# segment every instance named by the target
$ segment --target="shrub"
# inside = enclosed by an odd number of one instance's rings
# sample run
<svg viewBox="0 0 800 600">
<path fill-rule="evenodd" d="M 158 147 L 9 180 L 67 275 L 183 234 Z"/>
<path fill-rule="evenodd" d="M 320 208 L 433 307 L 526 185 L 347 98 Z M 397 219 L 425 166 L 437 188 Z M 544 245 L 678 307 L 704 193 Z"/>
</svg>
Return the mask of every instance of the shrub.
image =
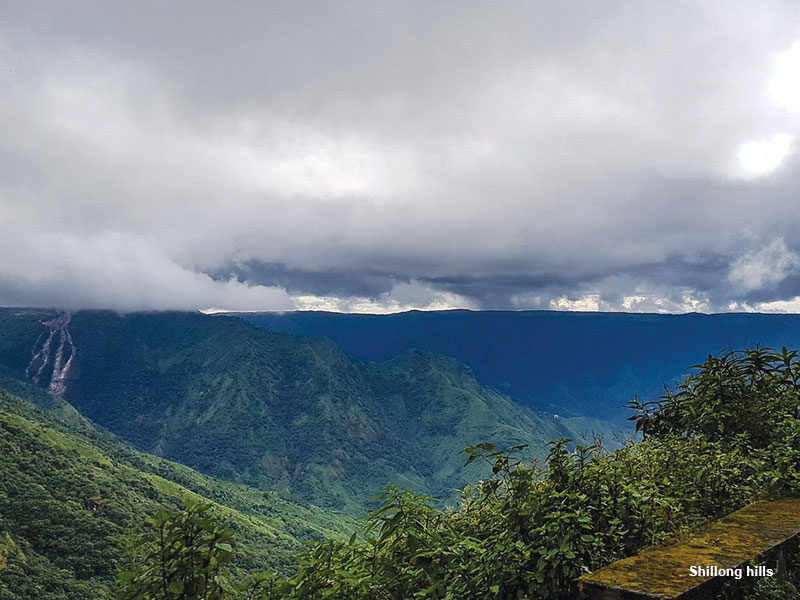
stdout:
<svg viewBox="0 0 800 600">
<path fill-rule="evenodd" d="M 233 535 L 232 531 L 215 523 L 211 514 L 212 505 L 186 497 L 184 510 L 172 513 L 161 510 L 153 517 L 146 520 L 149 530 L 136 541 L 132 548 L 132 559 L 129 567 L 117 574 L 118 600 L 221 600 L 228 597 L 227 565 L 233 559 L 233 549 L 230 542 Z"/>
</svg>

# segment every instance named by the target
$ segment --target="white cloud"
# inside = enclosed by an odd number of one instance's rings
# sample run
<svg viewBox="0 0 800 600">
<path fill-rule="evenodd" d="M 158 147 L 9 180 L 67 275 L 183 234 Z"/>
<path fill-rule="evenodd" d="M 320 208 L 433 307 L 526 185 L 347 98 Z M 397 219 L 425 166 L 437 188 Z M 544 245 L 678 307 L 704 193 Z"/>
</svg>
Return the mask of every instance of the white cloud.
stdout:
<svg viewBox="0 0 800 600">
<path fill-rule="evenodd" d="M 713 312 L 713 305 L 708 295 L 701 291 L 690 289 L 679 290 L 675 292 L 666 285 L 642 281 L 636 283 L 625 277 L 610 277 L 595 283 L 593 292 L 571 295 L 554 294 L 550 297 L 540 294 L 520 294 L 512 297 L 512 306 L 516 309 L 542 309 L 572 311 L 583 311 L 653 313 Z M 635 289 L 635 294 L 620 294 L 620 290 Z"/>
<path fill-rule="evenodd" d="M 670 313 L 707 312 L 711 311 L 711 306 L 708 296 L 695 290 L 684 290 L 677 299 L 672 297 L 647 292 L 624 296 L 619 301 L 611 301 L 602 294 L 598 293 L 586 294 L 576 297 L 570 297 L 562 296 L 551 299 L 546 307 L 552 310 L 577 311 L 621 311 L 639 313 Z M 539 304 L 528 308 L 546 308 Z M 607 284 L 613 284 L 613 280 L 608 280 Z"/>
<path fill-rule="evenodd" d="M 762 248 L 748 252 L 734 260 L 730 266 L 728 277 L 730 281 L 749 291 L 772 287 L 783 281 L 800 267 L 800 256 L 789 248 L 783 238 L 778 238 Z"/>
<path fill-rule="evenodd" d="M 795 208 L 800 186 L 791 152 L 800 127 L 794 107 L 800 15 L 793 4 L 769 1 L 731 9 L 719 3 L 686 3 L 679 12 L 667 3 L 612 2 L 578 12 L 556 3 L 545 13 L 537 3 L 517 3 L 500 11 L 481 3 L 276 3 L 135 5 L 88 2 L 79 6 L 0 3 L 0 52 L 6 59 L 0 89 L 0 302 L 12 303 L 166 307 L 275 308 L 296 306 L 378 311 L 436 307 L 682 310 L 724 309 L 742 290 L 767 289 L 793 271 L 795 258 L 738 257 L 744 229 L 763 240 L 785 235 L 787 248 L 799 245 L 800 216 Z M 285 293 L 271 278 L 244 280 L 248 265 L 266 265 L 262 273 L 301 273 L 318 280 Z M 370 285 L 350 288 L 332 274 L 357 273 Z"/>
<path fill-rule="evenodd" d="M 685 290 L 677 300 L 672 298 L 655 294 L 644 294 L 632 295 L 623 297 L 620 308 L 627 312 L 662 313 L 678 314 L 692 312 L 711 312 L 711 306 L 708 296 L 693 290 Z"/>
<path fill-rule="evenodd" d="M 573 299 L 565 297 L 556 298 L 550 300 L 549 306 L 552 310 L 575 311 L 601 311 L 601 298 L 599 294 L 590 294 Z"/>
<path fill-rule="evenodd" d="M 783 313 L 800 313 L 800 296 L 795 297 L 787 300 L 780 300 L 757 303 L 753 305 L 747 305 L 739 308 L 745 312 Z"/>
<path fill-rule="evenodd" d="M 432 287 L 416 281 L 398 283 L 389 291 L 374 298 L 356 297 L 343 298 L 339 297 L 304 295 L 292 298 L 298 310 L 317 310 L 356 313 L 385 314 L 401 312 L 415 309 L 420 310 L 446 310 L 464 308 L 477 308 L 470 300 L 457 294 L 437 290 Z"/>
<path fill-rule="evenodd" d="M 145 240 L 125 234 L 111 232 L 97 235 L 79 237 L 65 233 L 40 235 L 22 240 L 8 235 L 0 235 L 0 304 L 16 306 L 55 306 L 67 308 L 102 308 L 111 307 L 121 310 L 220 308 L 246 310 L 289 310 L 295 306 L 282 288 L 253 285 L 235 280 L 219 281 L 177 263 L 164 254 L 155 240 Z"/>
</svg>

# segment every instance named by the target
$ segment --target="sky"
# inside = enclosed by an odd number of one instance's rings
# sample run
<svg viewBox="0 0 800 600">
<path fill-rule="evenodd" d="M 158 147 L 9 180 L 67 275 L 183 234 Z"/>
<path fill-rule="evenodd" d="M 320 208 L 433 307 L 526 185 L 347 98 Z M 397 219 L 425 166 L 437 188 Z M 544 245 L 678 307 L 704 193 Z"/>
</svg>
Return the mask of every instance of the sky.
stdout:
<svg viewBox="0 0 800 600">
<path fill-rule="evenodd" d="M 613 2 L 342 1 L 266 2 L 49 2 L 11 0 L 0 3 L 0 305 L 117 309 L 336 310 L 350 312 L 392 312 L 411 309 L 537 309 L 651 312 L 800 312 L 800 13 L 795 2 Z"/>
</svg>

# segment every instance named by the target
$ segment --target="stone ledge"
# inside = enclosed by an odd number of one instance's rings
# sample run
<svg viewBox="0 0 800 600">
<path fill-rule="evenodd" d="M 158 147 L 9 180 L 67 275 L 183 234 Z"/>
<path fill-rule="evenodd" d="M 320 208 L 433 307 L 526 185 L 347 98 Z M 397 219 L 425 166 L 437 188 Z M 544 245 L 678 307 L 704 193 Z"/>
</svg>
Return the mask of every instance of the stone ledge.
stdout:
<svg viewBox="0 0 800 600">
<path fill-rule="evenodd" d="M 672 545 L 645 550 L 634 556 L 614 562 L 606 567 L 580 577 L 577 582 L 583 598 L 591 600 L 673 600 L 703 597 L 703 592 L 724 578 L 711 575 L 703 576 L 690 576 L 690 567 L 695 566 L 735 569 L 777 550 L 786 543 L 800 535 L 800 498 L 784 498 L 776 500 L 756 502 L 719 520 L 686 540 Z"/>
</svg>

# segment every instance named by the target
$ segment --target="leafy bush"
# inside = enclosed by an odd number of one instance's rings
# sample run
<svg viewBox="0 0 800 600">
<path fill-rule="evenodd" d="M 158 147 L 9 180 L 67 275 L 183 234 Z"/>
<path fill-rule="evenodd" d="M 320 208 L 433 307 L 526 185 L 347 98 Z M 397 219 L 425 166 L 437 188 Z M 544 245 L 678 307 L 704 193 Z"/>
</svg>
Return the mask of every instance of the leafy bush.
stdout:
<svg viewBox="0 0 800 600">
<path fill-rule="evenodd" d="M 800 362 L 797 351 L 788 351 L 784 346 L 779 354 L 768 348 L 757 348 L 730 352 L 717 357 L 709 355 L 704 363 L 691 367 L 700 370 L 686 377 L 676 393 L 669 391 L 657 401 L 644 403 L 634 400 L 630 406 L 638 411 L 631 419 L 636 422 L 636 429 L 644 434 L 661 437 L 672 435 L 694 437 L 763 449 L 776 439 L 775 426 L 787 420 L 800 418 L 800 404 L 797 399 L 800 388 Z"/>
<path fill-rule="evenodd" d="M 227 566 L 233 558 L 233 547 L 229 544 L 234 532 L 215 523 L 210 514 L 211 504 L 186 497 L 184 511 L 170 513 L 160 509 L 155 516 L 146 520 L 149 530 L 139 538 L 133 546 L 133 559 L 129 567 L 118 574 L 119 600 L 223 600 L 230 588 L 227 578 Z"/>
</svg>

